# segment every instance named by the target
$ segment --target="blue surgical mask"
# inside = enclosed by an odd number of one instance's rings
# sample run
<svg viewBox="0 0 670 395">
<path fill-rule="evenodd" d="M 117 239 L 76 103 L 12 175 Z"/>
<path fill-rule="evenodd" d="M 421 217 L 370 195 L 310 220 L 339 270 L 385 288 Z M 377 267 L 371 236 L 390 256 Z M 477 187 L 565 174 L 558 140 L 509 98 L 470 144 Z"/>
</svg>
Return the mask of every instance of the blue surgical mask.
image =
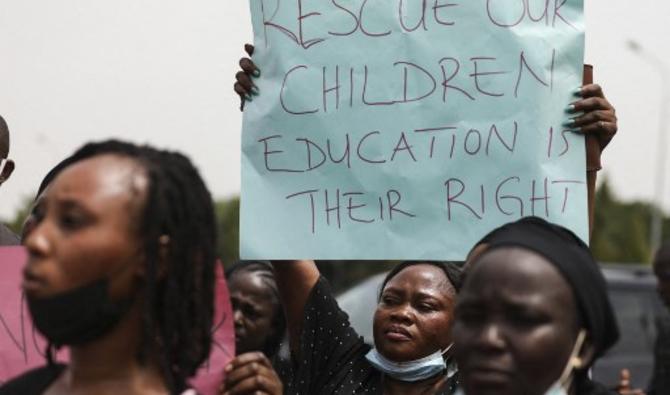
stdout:
<svg viewBox="0 0 670 395">
<path fill-rule="evenodd" d="M 443 356 L 451 347 L 451 345 L 443 351 L 438 351 L 423 358 L 411 361 L 401 362 L 392 361 L 386 358 L 374 349 L 370 350 L 366 355 L 366 359 L 379 371 L 397 380 L 405 382 L 416 382 L 436 376 L 448 368 Z"/>
</svg>

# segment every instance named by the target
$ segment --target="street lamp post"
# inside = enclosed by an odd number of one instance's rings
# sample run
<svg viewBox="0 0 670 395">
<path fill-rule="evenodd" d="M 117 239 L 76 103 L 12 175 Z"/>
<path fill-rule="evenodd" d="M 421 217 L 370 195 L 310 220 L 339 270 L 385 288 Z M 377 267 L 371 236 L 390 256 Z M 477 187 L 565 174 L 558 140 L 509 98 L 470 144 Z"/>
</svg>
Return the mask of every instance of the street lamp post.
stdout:
<svg viewBox="0 0 670 395">
<path fill-rule="evenodd" d="M 659 248 L 662 241 L 663 207 L 663 196 L 665 189 L 665 158 L 667 147 L 666 125 L 668 121 L 668 104 L 670 101 L 669 67 L 663 61 L 653 53 L 647 50 L 636 41 L 630 40 L 628 43 L 628 47 L 642 58 L 648 61 L 658 71 L 661 81 L 661 104 L 659 117 L 656 165 L 654 192 L 654 205 L 650 227 L 650 244 L 652 255 Z"/>
</svg>

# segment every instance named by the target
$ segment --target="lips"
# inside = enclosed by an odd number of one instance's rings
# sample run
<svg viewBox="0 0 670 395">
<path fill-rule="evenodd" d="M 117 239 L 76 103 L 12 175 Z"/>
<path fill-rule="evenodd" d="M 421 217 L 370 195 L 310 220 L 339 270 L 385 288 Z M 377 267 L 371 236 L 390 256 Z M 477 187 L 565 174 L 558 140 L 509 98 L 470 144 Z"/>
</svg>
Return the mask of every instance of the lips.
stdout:
<svg viewBox="0 0 670 395">
<path fill-rule="evenodd" d="M 513 373 L 506 369 L 490 365 L 478 365 L 464 369 L 463 372 L 468 378 L 468 382 L 475 384 L 473 385 L 486 387 L 491 386 L 503 386 L 508 383 L 513 379 Z"/>
<path fill-rule="evenodd" d="M 37 275 L 32 271 L 31 271 L 28 266 L 23 270 L 23 277 L 22 288 L 27 294 L 31 294 L 37 292 L 45 286 L 46 282 L 43 278 Z"/>
<path fill-rule="evenodd" d="M 393 325 L 389 327 L 384 331 L 385 337 L 392 341 L 408 341 L 412 339 L 412 336 L 409 331 L 405 328 L 401 326 L 397 325 Z"/>
</svg>

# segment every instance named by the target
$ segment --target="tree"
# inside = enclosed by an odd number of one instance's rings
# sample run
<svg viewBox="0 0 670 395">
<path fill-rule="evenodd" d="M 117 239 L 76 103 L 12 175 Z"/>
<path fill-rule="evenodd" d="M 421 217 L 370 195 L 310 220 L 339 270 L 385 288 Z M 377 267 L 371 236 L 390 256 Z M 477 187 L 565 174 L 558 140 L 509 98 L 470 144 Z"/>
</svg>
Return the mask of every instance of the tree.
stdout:
<svg viewBox="0 0 670 395">
<path fill-rule="evenodd" d="M 215 205 L 217 229 L 218 233 L 216 246 L 218 255 L 226 267 L 239 259 L 239 216 L 240 198 L 236 197 L 216 201 Z"/>
<path fill-rule="evenodd" d="M 598 261 L 611 262 L 628 262 L 633 263 L 650 262 L 652 255 L 649 243 L 649 226 L 653 207 L 649 203 L 635 202 L 623 202 L 617 199 L 612 191 L 606 178 L 596 193 L 594 228 L 591 243 L 592 252 Z"/>
<path fill-rule="evenodd" d="M 22 203 L 20 207 L 16 212 L 12 218 L 7 221 L 3 221 L 13 232 L 17 234 L 21 234 L 21 230 L 24 222 L 28 215 L 32 209 L 33 200 L 33 196 L 27 196 L 22 199 Z"/>
</svg>

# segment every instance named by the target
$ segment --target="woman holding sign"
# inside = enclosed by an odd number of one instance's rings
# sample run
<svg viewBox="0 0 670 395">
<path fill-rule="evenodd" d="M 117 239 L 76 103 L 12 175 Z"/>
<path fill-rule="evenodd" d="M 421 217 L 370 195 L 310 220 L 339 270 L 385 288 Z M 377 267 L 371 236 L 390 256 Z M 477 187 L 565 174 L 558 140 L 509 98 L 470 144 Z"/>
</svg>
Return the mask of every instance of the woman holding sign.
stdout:
<svg viewBox="0 0 670 395">
<path fill-rule="evenodd" d="M 216 227 L 211 197 L 198 172 L 187 158 L 179 154 L 115 141 L 89 144 L 78 150 L 58 172 L 38 200 L 32 221 L 25 234 L 24 242 L 29 254 L 22 285 L 35 326 L 49 341 L 48 365 L 25 374 L 0 387 L 0 394 L 173 394 L 192 393 L 187 382 L 209 355 L 213 314 Z M 66 346 L 70 354 L 69 365 L 53 362 L 53 349 Z"/>
<path fill-rule="evenodd" d="M 531 395 L 579 395 L 616 394 L 589 380 L 588 372 L 595 360 L 616 343 L 618 336 L 617 323 L 607 295 L 604 277 L 586 245 L 570 231 L 535 217 L 530 217 L 503 226 L 486 237 L 479 254 L 472 257 L 465 282 L 456 307 L 453 333 L 456 359 L 460 370 L 462 394 L 473 395 L 497 394 L 502 395 L 526 394 Z"/>
<path fill-rule="evenodd" d="M 460 270 L 456 264 L 435 262 L 405 262 L 394 268 L 387 276 L 382 285 L 373 321 L 375 348 L 371 349 L 350 325 L 346 314 L 339 308 L 326 280 L 321 277 L 313 261 L 274 262 L 277 281 L 286 312 L 294 369 L 292 382 L 285 384 L 286 393 L 307 394 L 351 394 L 355 393 L 414 394 L 453 394 L 457 385 L 456 369 L 452 357 L 452 341 L 450 329 L 457 292 L 460 287 Z"/>
</svg>

